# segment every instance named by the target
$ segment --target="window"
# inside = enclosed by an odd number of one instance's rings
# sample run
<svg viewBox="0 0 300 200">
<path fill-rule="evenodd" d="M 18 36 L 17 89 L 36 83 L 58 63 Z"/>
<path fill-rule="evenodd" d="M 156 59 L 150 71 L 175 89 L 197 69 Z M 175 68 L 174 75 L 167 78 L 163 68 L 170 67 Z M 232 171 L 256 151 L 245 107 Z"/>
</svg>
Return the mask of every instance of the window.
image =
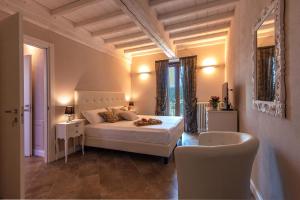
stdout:
<svg viewBox="0 0 300 200">
<path fill-rule="evenodd" d="M 169 63 L 168 74 L 168 85 L 169 113 L 170 116 L 174 116 L 178 115 L 182 116 L 183 114 L 183 93 L 182 80 L 183 70 L 179 65 L 179 63 L 171 63 L 170 65 Z M 177 86 L 176 88 L 176 84 L 179 84 L 178 88 Z M 178 69 L 178 73 L 177 71 Z"/>
<path fill-rule="evenodd" d="M 175 90 L 176 92 L 175 83 L 175 67 L 169 67 L 168 72 L 169 78 L 168 85 L 168 89 L 169 105 L 169 115 L 174 116 L 176 115 L 176 97 Z"/>
</svg>

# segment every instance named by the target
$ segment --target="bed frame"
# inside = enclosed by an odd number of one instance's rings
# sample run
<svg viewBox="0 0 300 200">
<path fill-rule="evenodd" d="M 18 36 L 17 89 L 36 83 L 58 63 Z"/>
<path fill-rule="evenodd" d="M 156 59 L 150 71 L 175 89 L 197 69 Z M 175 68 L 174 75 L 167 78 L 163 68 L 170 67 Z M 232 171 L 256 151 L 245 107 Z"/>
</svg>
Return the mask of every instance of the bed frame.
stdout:
<svg viewBox="0 0 300 200">
<path fill-rule="evenodd" d="M 177 144 L 178 139 L 180 138 L 183 132 L 183 128 L 179 128 L 176 131 L 176 136 L 173 141 L 169 144 L 165 145 L 160 144 L 142 143 L 124 141 L 116 140 L 104 140 L 100 138 L 94 137 L 85 136 L 85 146 L 96 147 L 123 151 L 137 153 L 159 156 L 164 158 L 164 162 L 168 163 L 169 158 Z M 84 91 L 77 90 L 75 93 L 75 108 L 78 118 L 82 118 L 81 113 L 82 111 L 105 107 L 112 106 L 126 105 L 125 97 L 124 93 L 116 92 L 91 91 Z"/>
</svg>

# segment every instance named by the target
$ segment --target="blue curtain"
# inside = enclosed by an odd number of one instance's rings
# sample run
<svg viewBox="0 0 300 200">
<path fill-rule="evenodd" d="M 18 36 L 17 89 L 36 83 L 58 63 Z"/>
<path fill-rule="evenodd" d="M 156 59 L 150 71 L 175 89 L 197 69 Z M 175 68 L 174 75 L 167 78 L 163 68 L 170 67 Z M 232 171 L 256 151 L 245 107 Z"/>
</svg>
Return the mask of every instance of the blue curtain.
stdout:
<svg viewBox="0 0 300 200">
<path fill-rule="evenodd" d="M 180 58 L 180 64 L 183 69 L 183 74 L 182 78 L 183 88 L 184 110 L 184 118 L 185 132 L 192 133 L 197 133 L 197 108 L 196 87 L 196 74 L 197 60 L 197 56 L 193 56 L 189 57 L 186 57 Z"/>
<path fill-rule="evenodd" d="M 156 79 L 156 115 L 163 116 L 169 115 L 168 114 L 168 69 L 168 60 L 161 60 L 159 61 L 155 61 Z"/>
</svg>

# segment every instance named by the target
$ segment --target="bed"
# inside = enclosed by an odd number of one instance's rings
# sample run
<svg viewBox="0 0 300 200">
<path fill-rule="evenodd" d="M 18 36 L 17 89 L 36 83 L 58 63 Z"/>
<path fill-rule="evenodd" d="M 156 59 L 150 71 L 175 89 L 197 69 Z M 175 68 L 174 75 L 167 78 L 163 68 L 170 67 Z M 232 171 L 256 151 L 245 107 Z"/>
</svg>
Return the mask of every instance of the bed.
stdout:
<svg viewBox="0 0 300 200">
<path fill-rule="evenodd" d="M 136 127 L 133 121 L 121 121 L 114 123 L 107 123 L 87 124 L 85 127 L 85 146 L 96 147 L 145 154 L 159 156 L 164 158 L 165 162 L 167 162 L 183 132 L 183 117 L 167 116 L 149 116 L 139 115 L 139 118 L 148 118 L 150 117 L 160 119 L 163 124 L 140 127 Z M 106 107 L 115 106 L 126 105 L 125 97 L 124 93 L 112 92 L 90 91 L 75 91 L 75 107 L 78 119 L 83 117 L 79 114 L 86 110 L 88 110 Z"/>
</svg>

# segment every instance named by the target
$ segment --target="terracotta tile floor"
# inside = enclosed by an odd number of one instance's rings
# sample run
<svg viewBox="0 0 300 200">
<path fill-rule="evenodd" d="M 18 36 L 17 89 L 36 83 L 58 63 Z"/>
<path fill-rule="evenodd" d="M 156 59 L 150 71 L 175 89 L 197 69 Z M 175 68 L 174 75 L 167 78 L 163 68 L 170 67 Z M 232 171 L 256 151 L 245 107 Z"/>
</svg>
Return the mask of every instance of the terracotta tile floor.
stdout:
<svg viewBox="0 0 300 200">
<path fill-rule="evenodd" d="M 25 163 L 26 174 L 25 181 L 25 194 L 26 198 L 33 198 L 37 199 L 46 198 L 62 198 L 81 199 L 85 198 L 90 199 L 98 198 L 115 199 L 177 199 L 177 180 L 174 161 L 173 157 L 167 165 L 163 164 L 162 159 L 158 157 L 95 148 L 88 148 L 85 155 L 83 157 L 80 152 L 72 154 L 68 157 L 68 163 L 64 164 L 64 158 L 46 165 L 41 158 L 36 157 L 26 158 Z M 197 140 L 195 135 L 184 134 L 180 145 L 196 144 Z"/>
</svg>

